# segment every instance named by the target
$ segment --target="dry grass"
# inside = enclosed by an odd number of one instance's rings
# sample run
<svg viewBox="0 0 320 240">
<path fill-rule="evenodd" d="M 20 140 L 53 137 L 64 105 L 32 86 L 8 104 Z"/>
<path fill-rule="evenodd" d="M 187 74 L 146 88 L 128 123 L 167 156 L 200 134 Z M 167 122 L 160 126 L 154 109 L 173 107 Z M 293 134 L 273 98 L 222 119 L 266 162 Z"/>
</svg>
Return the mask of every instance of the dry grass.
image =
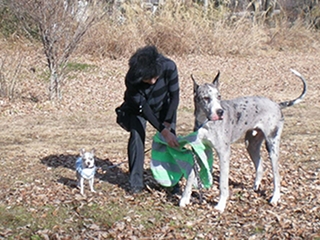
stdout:
<svg viewBox="0 0 320 240">
<path fill-rule="evenodd" d="M 284 16 L 276 17 L 269 21 L 269 25 L 262 22 L 255 23 L 246 17 L 242 17 L 235 20 L 230 20 L 228 11 L 223 9 L 218 10 L 209 8 L 208 13 L 205 18 L 202 8 L 199 7 L 187 8 L 183 6 L 169 1 L 158 14 L 152 16 L 150 12 L 145 12 L 141 8 L 130 5 L 124 5 L 124 10 L 125 14 L 121 15 L 125 20 L 118 21 L 119 16 L 115 13 L 110 17 L 108 16 L 92 28 L 84 42 L 80 47 L 79 52 L 102 58 L 110 57 L 108 58 L 117 59 L 123 57 L 128 57 L 134 50 L 143 45 L 148 44 L 154 44 L 166 54 L 180 56 L 191 54 L 201 54 L 214 56 L 237 55 L 246 56 L 254 54 L 265 54 L 266 51 L 277 51 L 285 49 L 289 51 L 313 51 L 319 48 L 319 33 L 306 28 L 302 22 L 297 21 L 295 25 L 289 28 Z"/>
<path fill-rule="evenodd" d="M 190 21 L 188 12 L 177 16 L 167 15 L 156 22 L 149 17 L 120 25 L 99 24 L 93 29 L 73 57 L 69 77 L 63 87 L 64 99 L 59 103 L 47 102 L 46 62 L 37 43 L 19 41 L 14 43 L 0 40 L 0 53 L 9 57 L 18 51 L 26 59 L 23 64 L 15 101 L 10 101 L 6 98 L 0 98 L 0 162 L 3 170 L 0 174 L 2 189 L 0 196 L 0 238 L 13 239 L 122 239 L 138 238 L 144 239 L 320 239 L 320 163 L 319 135 L 320 129 L 320 107 L 319 33 L 299 27 L 286 28 L 280 24 L 273 28 L 254 25 L 248 21 L 228 27 L 222 21 L 213 25 L 196 15 L 197 21 Z M 149 153 L 146 158 L 145 179 L 152 189 L 137 197 L 127 195 L 128 166 L 124 164 L 116 168 L 98 172 L 96 179 L 96 194 L 91 194 L 86 187 L 87 196 L 81 197 L 74 185 L 75 178 L 74 163 L 80 148 L 97 148 L 97 160 L 99 165 L 112 165 L 126 161 L 126 145 L 128 134 L 115 124 L 114 109 L 122 100 L 128 56 L 137 48 L 146 43 L 156 43 L 162 51 L 176 61 L 179 69 L 181 92 L 181 101 L 178 114 L 178 134 L 184 135 L 192 131 L 193 121 L 192 82 L 189 77 L 192 72 L 199 83 L 211 81 L 217 71 L 221 70 L 221 91 L 224 99 L 245 95 L 261 95 L 269 97 L 277 102 L 294 98 L 300 94 L 302 86 L 288 68 L 294 68 L 303 74 L 308 82 L 308 91 L 305 101 L 284 111 L 285 121 L 281 147 L 280 162 L 282 181 L 282 202 L 274 208 L 267 203 L 272 193 L 272 177 L 270 163 L 265 161 L 266 170 L 260 192 L 253 192 L 254 170 L 241 141 L 233 145 L 230 183 L 231 193 L 226 212 L 222 215 L 212 210 L 217 201 L 219 171 L 217 158 L 214 165 L 214 183 L 212 189 L 204 191 L 205 203 L 199 204 L 195 190 L 192 205 L 183 210 L 178 207 L 178 198 L 172 196 L 154 182 L 149 169 Z M 148 126 L 146 146 L 150 147 L 154 130 Z"/>
</svg>

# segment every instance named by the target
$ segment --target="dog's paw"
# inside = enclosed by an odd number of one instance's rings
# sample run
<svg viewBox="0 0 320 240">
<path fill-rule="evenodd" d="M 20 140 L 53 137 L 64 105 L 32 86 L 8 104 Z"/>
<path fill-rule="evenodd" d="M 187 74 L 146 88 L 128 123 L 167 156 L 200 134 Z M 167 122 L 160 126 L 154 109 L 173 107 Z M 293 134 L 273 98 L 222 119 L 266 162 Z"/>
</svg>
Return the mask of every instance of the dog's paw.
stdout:
<svg viewBox="0 0 320 240">
<path fill-rule="evenodd" d="M 275 195 L 271 198 L 271 199 L 269 203 L 274 206 L 276 206 L 278 203 L 280 199 L 280 194 L 279 196 Z"/>
<path fill-rule="evenodd" d="M 223 213 L 225 209 L 225 204 L 221 204 L 220 201 L 214 208 L 215 210 L 221 213 Z"/>
<path fill-rule="evenodd" d="M 186 205 L 190 204 L 190 200 L 185 198 L 181 198 L 179 204 L 180 207 L 186 207 Z"/>
</svg>

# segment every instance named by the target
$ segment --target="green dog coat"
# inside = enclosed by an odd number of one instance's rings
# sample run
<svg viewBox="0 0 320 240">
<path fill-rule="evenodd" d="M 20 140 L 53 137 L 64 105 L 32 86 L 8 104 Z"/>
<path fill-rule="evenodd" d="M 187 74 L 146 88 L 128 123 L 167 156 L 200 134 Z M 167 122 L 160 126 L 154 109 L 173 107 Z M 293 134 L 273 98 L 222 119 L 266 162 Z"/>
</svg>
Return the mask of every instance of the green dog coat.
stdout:
<svg viewBox="0 0 320 240">
<path fill-rule="evenodd" d="M 193 152 L 198 156 L 200 169 L 199 174 L 201 182 L 205 188 L 209 188 L 212 184 L 212 176 L 213 154 L 212 148 L 208 145 L 203 143 L 197 139 L 197 131 L 183 137 L 178 137 L 179 147 L 175 148 L 170 147 L 158 131 L 153 138 L 151 157 L 151 171 L 156 181 L 162 186 L 169 187 L 176 185 L 183 175 L 186 179 L 194 167 L 194 161 Z"/>
</svg>

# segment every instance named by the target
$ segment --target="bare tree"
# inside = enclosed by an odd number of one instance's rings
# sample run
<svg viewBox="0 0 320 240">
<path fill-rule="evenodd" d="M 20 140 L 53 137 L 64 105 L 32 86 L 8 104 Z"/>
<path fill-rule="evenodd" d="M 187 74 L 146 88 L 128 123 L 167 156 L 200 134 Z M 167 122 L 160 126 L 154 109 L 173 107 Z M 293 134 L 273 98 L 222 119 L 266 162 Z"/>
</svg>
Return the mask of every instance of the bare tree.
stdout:
<svg viewBox="0 0 320 240">
<path fill-rule="evenodd" d="M 102 17 L 103 13 L 103 5 L 104 1 L 94 0 L 20 0 L 12 0 L 12 7 L 19 19 L 26 23 L 26 20 L 31 20 L 33 25 L 37 27 L 47 61 L 50 73 L 49 100 L 59 100 L 62 98 L 61 89 L 62 84 L 65 77 L 67 63 L 70 56 L 76 48 L 81 39 L 93 23 Z M 29 22 L 26 28 L 30 26 Z"/>
</svg>

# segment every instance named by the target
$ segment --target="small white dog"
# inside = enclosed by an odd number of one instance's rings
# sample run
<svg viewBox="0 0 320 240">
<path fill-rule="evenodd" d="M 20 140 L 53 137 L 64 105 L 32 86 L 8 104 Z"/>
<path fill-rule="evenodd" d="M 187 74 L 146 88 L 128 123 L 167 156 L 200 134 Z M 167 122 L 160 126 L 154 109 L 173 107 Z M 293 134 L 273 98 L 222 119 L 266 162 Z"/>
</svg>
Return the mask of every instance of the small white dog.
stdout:
<svg viewBox="0 0 320 240">
<path fill-rule="evenodd" d="M 86 152 L 84 148 L 80 150 L 80 155 L 76 162 L 76 164 L 77 186 L 80 188 L 80 192 L 83 196 L 84 192 L 84 179 L 87 179 L 89 182 L 89 184 L 91 192 L 95 192 L 94 187 L 93 189 L 94 179 L 97 167 L 95 165 L 95 161 L 94 156 L 95 150 L 93 149 L 92 148 L 91 152 Z"/>
</svg>

